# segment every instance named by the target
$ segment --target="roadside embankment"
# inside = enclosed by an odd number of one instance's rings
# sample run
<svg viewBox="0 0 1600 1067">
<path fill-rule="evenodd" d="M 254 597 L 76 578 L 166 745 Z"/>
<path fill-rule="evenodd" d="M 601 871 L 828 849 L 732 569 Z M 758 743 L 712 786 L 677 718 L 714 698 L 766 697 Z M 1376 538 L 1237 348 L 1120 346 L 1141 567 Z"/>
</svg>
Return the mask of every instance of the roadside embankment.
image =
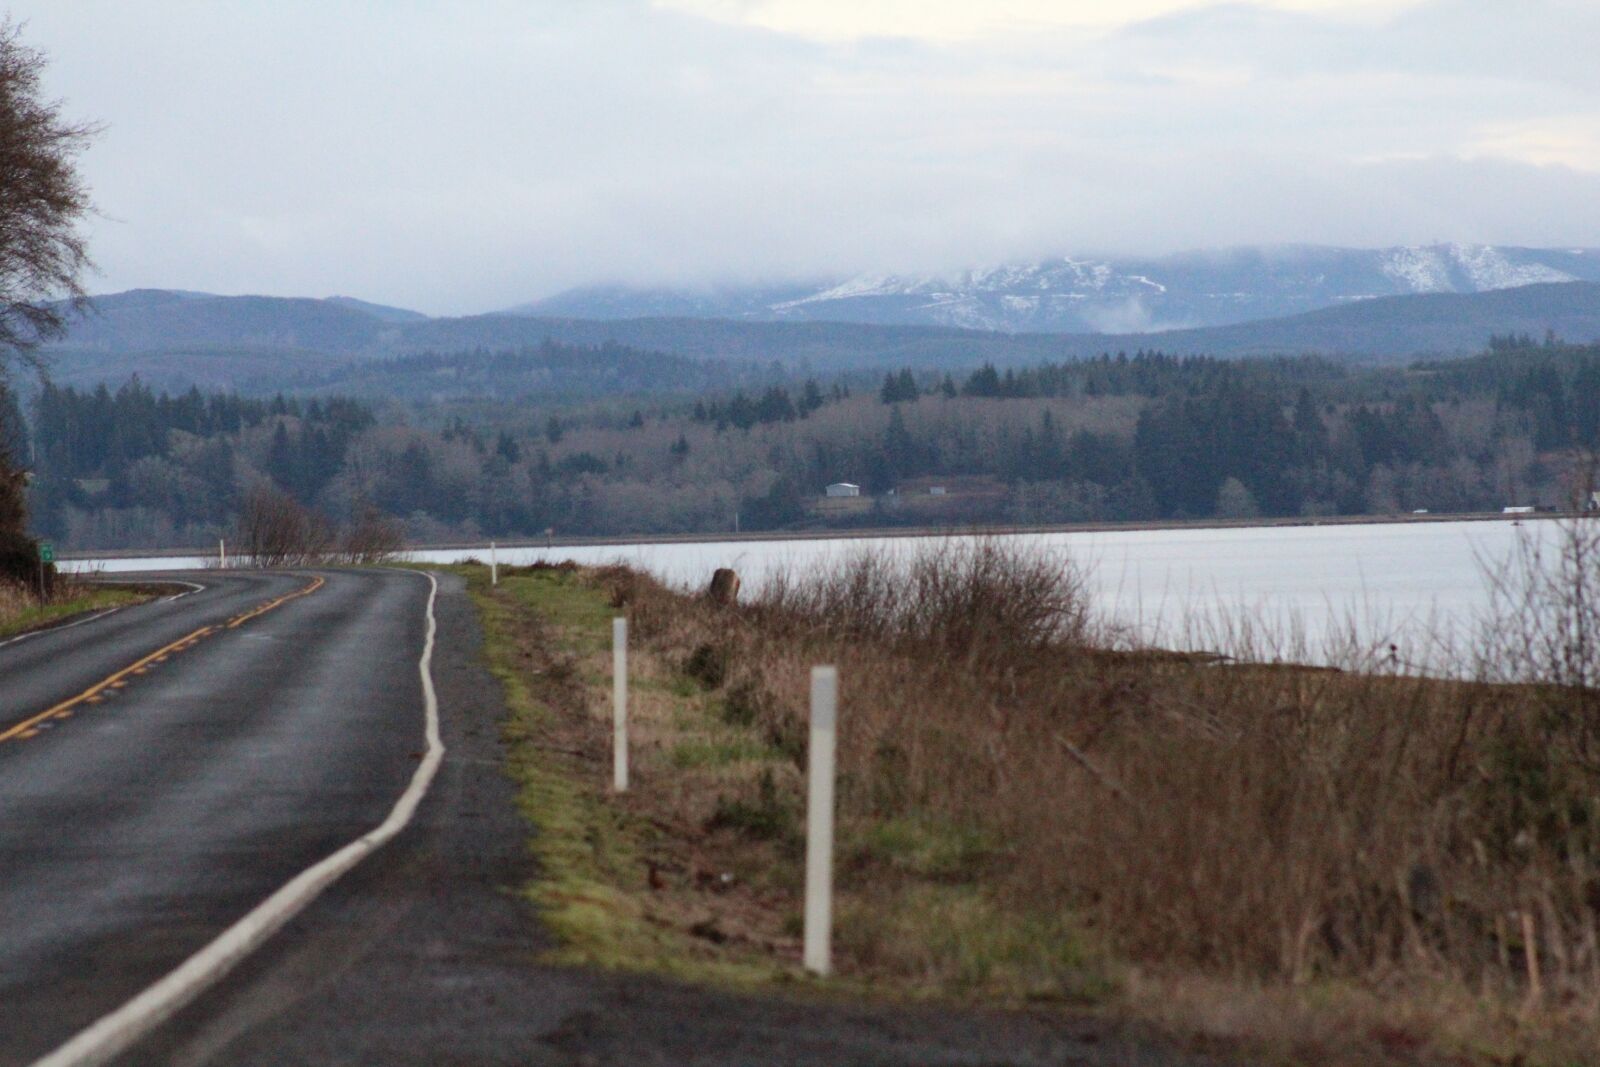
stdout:
<svg viewBox="0 0 1600 1067">
<path fill-rule="evenodd" d="M 679 594 L 627 569 L 504 568 L 494 589 L 481 568 L 465 568 L 485 623 L 489 657 L 511 704 L 510 753 L 543 875 L 530 889 L 571 962 L 654 970 L 715 982 L 1094 1011 L 1141 1019 L 1205 1047 L 1282 1063 L 1599 1063 L 1600 808 L 1591 785 L 1600 747 L 1600 701 L 1589 673 L 1498 685 L 1210 660 L 1122 646 L 1094 630 L 1080 577 L 996 542 L 950 542 L 908 562 L 865 553 L 822 573 L 767 582 L 758 601 L 730 606 Z M 807 672 L 813 663 L 837 664 L 841 679 L 835 978 L 820 984 L 799 969 Z M 631 619 L 633 789 L 610 794 L 609 619 Z"/>
<path fill-rule="evenodd" d="M 32 591 L 0 582 L 0 638 L 7 638 L 64 622 L 75 616 L 119 607 L 149 599 L 153 594 L 147 590 L 134 587 L 121 587 L 73 581 L 58 577 L 55 593 L 43 602 Z"/>
</svg>

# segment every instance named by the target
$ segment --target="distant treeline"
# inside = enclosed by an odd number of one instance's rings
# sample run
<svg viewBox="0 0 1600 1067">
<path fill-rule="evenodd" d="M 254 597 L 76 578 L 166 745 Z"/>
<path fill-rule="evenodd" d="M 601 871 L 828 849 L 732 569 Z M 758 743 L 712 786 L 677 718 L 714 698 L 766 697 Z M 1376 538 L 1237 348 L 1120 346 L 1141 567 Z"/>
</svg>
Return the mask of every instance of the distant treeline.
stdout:
<svg viewBox="0 0 1600 1067">
<path fill-rule="evenodd" d="M 1179 391 L 1201 392 L 1227 386 L 1269 392 L 1315 383 L 1343 381 L 1349 372 L 1342 366 L 1311 357 L 1295 359 L 1225 360 L 1202 356 L 1175 356 L 1156 351 L 1139 351 L 1134 356 L 1102 354 L 1099 358 L 1001 371 L 989 363 L 970 374 L 959 390 L 959 395 L 998 398 L 1078 397 L 1143 395 L 1153 398 Z M 903 399 L 909 372 L 902 371 L 899 379 L 886 378 L 885 389 L 897 381 L 896 399 Z M 953 380 L 947 376 L 939 391 L 952 396 Z"/>
<path fill-rule="evenodd" d="M 628 390 L 625 404 L 518 399 L 461 403 L 452 417 L 408 423 L 402 406 L 375 408 L 341 397 L 248 399 L 229 394 L 156 394 L 135 381 L 115 391 L 44 388 L 17 453 L 32 454 L 35 521 L 42 531 L 76 547 L 185 543 L 225 534 L 248 490 L 269 483 L 340 522 L 370 507 L 404 521 L 413 538 L 684 532 L 837 524 L 1055 522 L 1468 510 L 1566 502 L 1581 453 L 1600 450 L 1600 347 L 1501 337 L 1480 357 L 1394 369 L 1343 368 L 1317 359 L 1223 360 L 1145 352 L 1001 371 L 989 363 L 957 374 L 898 370 L 866 380 L 750 382 L 726 377 L 687 395 L 676 363 L 660 375 L 633 349 L 550 345 L 535 352 L 533 365 Z M 472 364 L 494 379 L 527 371 L 527 359 L 488 354 L 414 357 L 441 370 Z M 847 508 L 819 509 L 822 486 L 835 480 L 861 483 L 868 496 Z"/>
<path fill-rule="evenodd" d="M 305 456 L 343 451 L 338 446 L 373 423 L 373 415 L 365 405 L 341 398 L 303 400 L 279 395 L 270 399 L 246 398 L 227 393 L 202 394 L 197 388 L 176 396 L 154 393 L 135 378 L 113 393 L 104 384 L 89 393 L 45 384 L 37 401 L 32 443 L 44 472 L 69 478 L 114 477 L 145 456 L 169 456 L 179 434 L 202 438 L 236 435 L 270 420 L 295 419 L 303 432 L 298 440 L 277 449 L 286 458 L 293 450 Z M 273 423 L 282 430 L 282 420 Z"/>
<path fill-rule="evenodd" d="M 113 392 L 103 385 L 87 392 L 45 384 L 36 401 L 29 450 L 34 476 L 31 504 L 36 526 L 57 537 L 71 538 L 77 525 L 98 515 L 162 533 L 192 528 L 225 529 L 234 519 L 244 486 L 253 479 L 274 482 L 302 499 L 315 499 L 341 470 L 350 441 L 374 424 L 373 412 L 349 399 L 247 398 L 225 393 L 202 394 L 197 388 L 176 396 L 154 392 L 135 379 Z"/>
<path fill-rule="evenodd" d="M 542 404 L 599 397 L 670 394 L 697 394 L 734 385 L 750 385 L 788 379 L 793 372 L 777 365 L 701 360 L 609 342 L 596 345 L 567 344 L 547 339 L 540 344 L 509 349 L 476 348 L 452 351 L 431 351 L 384 360 L 350 364 L 330 371 L 316 382 L 317 389 L 393 399 L 495 397 L 505 400 L 532 400 Z"/>
</svg>

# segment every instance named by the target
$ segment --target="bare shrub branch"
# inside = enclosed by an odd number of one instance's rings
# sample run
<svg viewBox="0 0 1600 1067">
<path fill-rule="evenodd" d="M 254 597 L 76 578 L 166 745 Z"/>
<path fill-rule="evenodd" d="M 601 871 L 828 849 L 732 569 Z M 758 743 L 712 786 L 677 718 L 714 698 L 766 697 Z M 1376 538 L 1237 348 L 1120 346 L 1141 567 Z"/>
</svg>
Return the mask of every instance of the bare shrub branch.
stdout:
<svg viewBox="0 0 1600 1067">
<path fill-rule="evenodd" d="M 270 486 L 262 485 L 253 489 L 247 494 L 240 511 L 235 539 L 239 551 L 253 566 L 265 568 L 308 565 L 324 562 L 332 546 L 334 536 L 325 518 L 301 505 L 288 495 Z"/>
</svg>

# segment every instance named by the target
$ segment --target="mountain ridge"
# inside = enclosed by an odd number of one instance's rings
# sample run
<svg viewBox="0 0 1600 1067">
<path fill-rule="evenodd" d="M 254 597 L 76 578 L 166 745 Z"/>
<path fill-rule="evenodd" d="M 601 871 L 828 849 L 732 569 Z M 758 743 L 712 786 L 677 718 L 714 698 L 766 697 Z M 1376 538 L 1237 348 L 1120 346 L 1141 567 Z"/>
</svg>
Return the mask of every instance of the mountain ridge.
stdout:
<svg viewBox="0 0 1600 1067">
<path fill-rule="evenodd" d="M 1600 341 L 1600 282 L 1563 282 L 1468 294 L 1438 293 L 1375 298 L 1271 320 L 1177 331 L 1116 334 L 1007 333 L 946 327 L 798 321 L 774 322 L 686 317 L 597 320 L 496 314 L 395 323 L 349 307 L 302 298 L 202 297 L 140 293 L 116 294 L 61 344 L 47 350 L 57 382 L 90 385 L 124 380 L 134 373 L 160 387 L 292 387 L 352 363 L 424 352 L 518 351 L 550 341 L 598 348 L 607 342 L 701 360 L 782 364 L 823 374 L 905 367 L 956 369 L 988 362 L 1007 367 L 1141 349 L 1224 357 L 1315 354 L 1348 362 L 1399 362 L 1418 357 L 1481 352 L 1491 334 L 1526 333 L 1538 338 L 1550 331 L 1572 342 Z"/>
<path fill-rule="evenodd" d="M 927 273 L 870 273 L 803 286 L 727 286 L 705 290 L 587 286 L 507 310 L 509 314 L 604 319 L 638 318 L 664 314 L 759 321 L 847 321 L 891 325 L 953 326 L 1007 332 L 1102 333 L 1160 332 L 1277 318 L 1377 297 L 1434 293 L 1469 293 L 1564 281 L 1600 281 L 1600 250 L 1538 248 L 1457 243 L 1365 249 L 1309 245 L 1251 246 L 1180 253 L 1161 257 L 1054 257 L 1034 262 Z"/>
</svg>

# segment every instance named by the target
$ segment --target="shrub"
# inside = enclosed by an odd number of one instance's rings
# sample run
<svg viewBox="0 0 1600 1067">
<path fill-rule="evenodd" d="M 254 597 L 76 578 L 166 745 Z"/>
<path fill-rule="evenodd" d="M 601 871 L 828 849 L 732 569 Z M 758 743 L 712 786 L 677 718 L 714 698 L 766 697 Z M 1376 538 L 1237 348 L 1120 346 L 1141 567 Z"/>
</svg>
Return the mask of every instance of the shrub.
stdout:
<svg viewBox="0 0 1600 1067">
<path fill-rule="evenodd" d="M 256 567 L 298 566 L 322 562 L 329 552 L 333 542 L 332 530 L 325 518 L 301 505 L 288 495 L 270 486 L 260 485 L 248 492 L 241 509 L 235 540 L 241 552 Z"/>
<path fill-rule="evenodd" d="M 1247 644 L 1232 648 L 1234 663 L 1108 646 L 1071 564 L 990 541 L 946 543 L 912 556 L 856 555 L 816 574 L 782 576 L 746 604 L 721 610 L 641 584 L 630 609 L 647 639 L 685 662 L 721 654 L 726 717 L 780 739 L 804 760 L 806 671 L 813 662 L 841 667 L 840 823 L 881 849 L 910 849 L 894 827 L 956 827 L 984 845 L 986 899 L 1028 915 L 1075 915 L 1102 946 L 1141 964 L 1292 984 L 1323 976 L 1383 985 L 1404 976 L 1479 992 L 1584 992 L 1600 968 L 1600 808 L 1593 785 L 1600 758 L 1596 726 L 1591 613 L 1600 602 L 1600 552 L 1571 539 L 1523 575 L 1514 611 L 1477 650 L 1484 680 L 1457 680 L 1295 668 L 1253 661 Z M 784 798 L 729 799 L 715 816 L 720 825 L 773 828 Z M 979 854 L 937 860 L 963 871 Z M 1253 629 L 1243 623 L 1228 632 L 1247 643 Z"/>
</svg>

